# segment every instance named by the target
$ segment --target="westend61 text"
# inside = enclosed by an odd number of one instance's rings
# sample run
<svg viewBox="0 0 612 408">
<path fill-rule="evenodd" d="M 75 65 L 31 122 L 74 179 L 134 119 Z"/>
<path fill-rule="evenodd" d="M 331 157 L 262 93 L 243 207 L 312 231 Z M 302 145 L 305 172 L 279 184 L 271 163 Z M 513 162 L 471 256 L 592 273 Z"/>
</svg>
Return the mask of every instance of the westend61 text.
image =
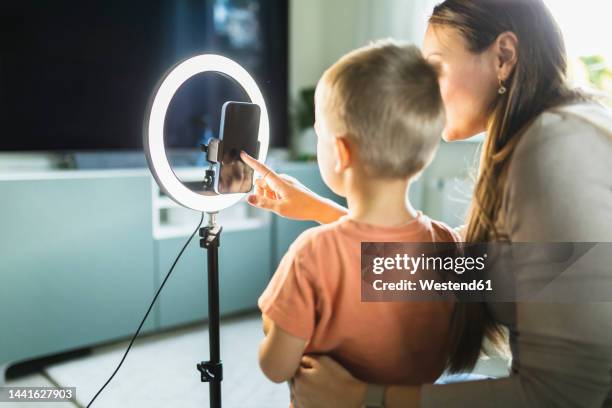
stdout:
<svg viewBox="0 0 612 408">
<path fill-rule="evenodd" d="M 372 285 L 375 290 L 380 291 L 414 291 L 418 290 L 427 291 L 493 291 L 492 287 L 491 280 L 474 280 L 470 282 L 437 282 L 434 280 L 419 280 L 417 286 L 417 282 L 405 280 L 401 280 L 396 282 L 385 282 L 382 280 L 375 280 Z"/>
</svg>

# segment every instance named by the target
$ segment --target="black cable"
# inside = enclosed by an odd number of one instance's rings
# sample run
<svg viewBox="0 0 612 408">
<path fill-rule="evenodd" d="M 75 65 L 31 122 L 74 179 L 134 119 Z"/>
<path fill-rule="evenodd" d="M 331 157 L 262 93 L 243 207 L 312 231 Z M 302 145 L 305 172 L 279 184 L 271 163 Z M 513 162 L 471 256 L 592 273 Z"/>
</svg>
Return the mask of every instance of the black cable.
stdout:
<svg viewBox="0 0 612 408">
<path fill-rule="evenodd" d="M 200 229 L 204 219 L 204 214 L 203 212 L 201 218 L 197 227 L 182 248 L 165 277 L 157 291 L 151 303 L 138 328 L 131 340 L 120 362 L 113 373 L 102 387 L 98 391 L 87 405 L 87 408 L 89 408 L 105 388 L 109 384 L 120 368 L 125 360 L 132 346 L 148 316 L 166 282 L 173 271 L 178 261 L 189 244 L 198 231 Z"/>
</svg>

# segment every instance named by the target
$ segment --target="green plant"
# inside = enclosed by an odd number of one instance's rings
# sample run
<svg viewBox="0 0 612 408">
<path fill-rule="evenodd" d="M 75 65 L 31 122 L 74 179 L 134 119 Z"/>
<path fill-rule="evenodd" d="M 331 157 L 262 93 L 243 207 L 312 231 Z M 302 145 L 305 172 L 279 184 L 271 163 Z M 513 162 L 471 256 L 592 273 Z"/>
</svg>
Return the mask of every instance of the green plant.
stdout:
<svg viewBox="0 0 612 408">
<path fill-rule="evenodd" d="M 314 100 L 315 88 L 305 88 L 300 91 L 297 103 L 296 104 L 296 111 L 295 113 L 298 130 L 302 130 L 313 126 L 315 121 L 315 111 Z"/>
<path fill-rule="evenodd" d="M 606 62 L 604 57 L 599 55 L 595 55 L 591 56 L 586 56 L 580 57 L 580 61 L 584 64 L 589 82 L 596 88 L 612 96 L 612 70 Z"/>
</svg>

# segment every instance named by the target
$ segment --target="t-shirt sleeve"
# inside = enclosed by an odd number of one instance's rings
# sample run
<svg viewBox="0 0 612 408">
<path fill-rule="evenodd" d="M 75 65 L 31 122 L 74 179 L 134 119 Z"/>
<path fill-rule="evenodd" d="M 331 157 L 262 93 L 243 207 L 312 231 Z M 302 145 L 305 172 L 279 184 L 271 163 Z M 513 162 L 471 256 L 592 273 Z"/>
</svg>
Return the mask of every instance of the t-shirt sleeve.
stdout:
<svg viewBox="0 0 612 408">
<path fill-rule="evenodd" d="M 314 260 L 308 256 L 306 246 L 296 242 L 290 247 L 289 251 L 285 254 L 269 284 L 258 300 L 258 305 L 263 314 L 267 315 L 276 325 L 291 335 L 308 341 L 312 337 L 314 329 L 316 316 L 316 293 L 312 274 Z"/>
<path fill-rule="evenodd" d="M 463 240 L 459 231 L 450 227 L 446 224 L 442 222 L 432 220 L 432 224 L 434 231 L 434 235 L 432 238 L 432 242 L 446 242 L 457 243 L 463 241 Z"/>
</svg>

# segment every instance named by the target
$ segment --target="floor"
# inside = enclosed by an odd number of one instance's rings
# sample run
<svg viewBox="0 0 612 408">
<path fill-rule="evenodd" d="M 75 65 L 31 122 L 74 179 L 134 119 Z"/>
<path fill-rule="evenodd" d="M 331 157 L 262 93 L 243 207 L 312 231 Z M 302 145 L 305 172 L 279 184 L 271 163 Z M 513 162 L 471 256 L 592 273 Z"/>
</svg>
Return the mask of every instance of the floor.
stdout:
<svg viewBox="0 0 612 408">
<path fill-rule="evenodd" d="M 101 408 L 134 407 L 162 408 L 173 407 L 208 407 L 208 384 L 202 383 L 195 364 L 208 358 L 208 331 L 204 324 L 140 338 L 137 340 L 120 370 L 92 406 Z M 270 383 L 258 369 L 257 350 L 262 337 L 260 314 L 252 314 L 223 320 L 221 330 L 221 354 L 224 365 L 224 378 L 222 384 L 223 407 L 263 408 L 287 407 L 289 398 L 287 385 Z M 111 374 L 123 355 L 129 342 L 125 341 L 95 349 L 90 355 L 46 367 L 42 372 L 8 381 L 6 386 L 76 386 L 76 401 L 69 403 L 51 403 L 29 404 L 28 407 L 85 407 L 92 397 Z M 0 407 L 24 408 L 24 403 L 0 403 Z"/>
<path fill-rule="evenodd" d="M 152 407 L 208 407 L 208 384 L 201 383 L 195 364 L 208 358 L 208 334 L 206 325 L 198 325 L 138 339 L 117 375 L 95 402 L 94 407 Z M 285 384 L 273 384 L 262 375 L 257 365 L 257 349 L 262 337 L 259 313 L 223 320 L 221 331 L 221 353 L 224 366 L 223 407 L 260 408 L 288 407 L 288 390 Z M 28 408 L 41 407 L 45 408 L 58 407 L 66 408 L 85 407 L 91 398 L 113 371 L 128 345 L 125 341 L 95 349 L 90 355 L 47 366 L 43 371 L 7 381 L 6 386 L 73 386 L 77 389 L 75 402 L 27 404 Z M 497 376 L 507 373 L 507 363 L 498 357 L 480 362 L 476 372 Z M 0 403 L 0 407 L 26 407 L 23 403 Z"/>
</svg>

